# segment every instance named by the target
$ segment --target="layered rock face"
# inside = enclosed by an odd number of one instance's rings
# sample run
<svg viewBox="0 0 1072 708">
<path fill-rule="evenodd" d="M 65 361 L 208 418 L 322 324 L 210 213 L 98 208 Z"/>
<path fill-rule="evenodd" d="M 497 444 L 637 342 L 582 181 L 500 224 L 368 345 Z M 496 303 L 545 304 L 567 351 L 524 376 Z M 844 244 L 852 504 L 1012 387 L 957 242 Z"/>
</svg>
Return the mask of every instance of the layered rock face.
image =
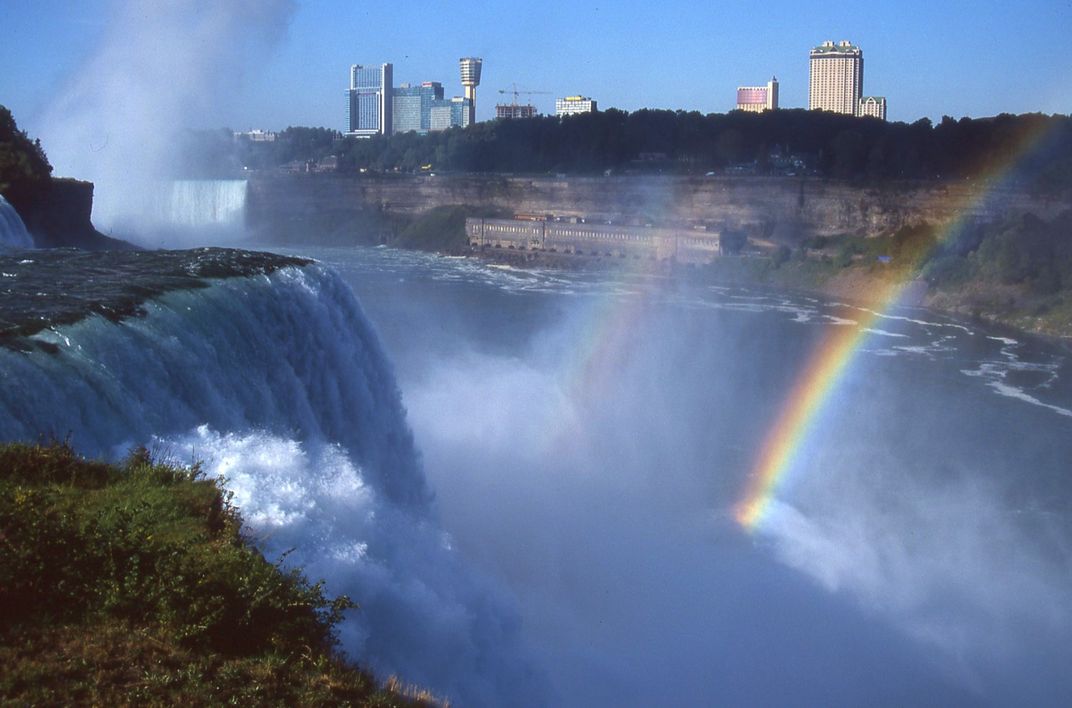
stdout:
<svg viewBox="0 0 1072 708">
<path fill-rule="evenodd" d="M 903 226 L 924 223 L 942 223 L 961 218 L 988 220 L 1013 212 L 1031 212 L 1048 219 L 1067 206 L 1070 200 L 1038 197 L 1013 190 L 995 190 L 983 183 L 900 183 L 870 186 L 804 177 L 673 177 L 655 176 L 571 177 L 567 178 L 451 175 L 382 177 L 322 175 L 262 176 L 250 180 L 247 214 L 248 223 L 254 232 L 272 240 L 297 240 L 373 241 L 394 217 L 409 218 L 435 206 L 461 204 L 527 213 L 585 217 L 590 219 L 639 222 L 708 222 L 720 228 L 742 228 L 790 245 L 810 236 L 844 234 L 871 236 L 889 235 Z"/>
<path fill-rule="evenodd" d="M 134 247 L 123 241 L 106 236 L 97 231 L 91 221 L 92 213 L 94 184 L 72 179 L 52 179 L 47 185 L 32 191 L 17 191 L 9 196 L 9 200 L 19 213 L 37 248 L 73 247 L 89 250 L 128 250 Z"/>
</svg>

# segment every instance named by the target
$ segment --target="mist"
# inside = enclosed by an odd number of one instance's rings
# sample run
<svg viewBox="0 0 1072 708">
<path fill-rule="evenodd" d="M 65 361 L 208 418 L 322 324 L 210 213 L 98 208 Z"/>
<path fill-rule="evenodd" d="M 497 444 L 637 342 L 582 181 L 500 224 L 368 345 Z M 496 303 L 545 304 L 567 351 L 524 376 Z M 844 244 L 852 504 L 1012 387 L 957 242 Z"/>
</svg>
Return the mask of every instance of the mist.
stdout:
<svg viewBox="0 0 1072 708">
<path fill-rule="evenodd" d="M 292 0 L 238 0 L 222 3 L 205 0 L 168 0 L 148 3 L 120 0 L 109 9 L 108 28 L 97 46 L 56 93 L 57 98 L 46 112 L 40 134 L 57 174 L 94 182 L 94 223 L 105 232 L 146 245 L 189 246 L 232 241 L 243 237 L 239 228 L 197 229 L 176 228 L 173 180 L 185 129 L 223 126 L 229 109 L 240 96 L 244 78 L 268 57 L 284 36 L 295 7 Z"/>
<path fill-rule="evenodd" d="M 520 316 L 497 350 L 484 347 L 462 314 L 432 311 L 406 327 L 435 334 L 405 335 L 410 352 L 395 351 L 407 408 L 443 518 L 461 553 L 516 594 L 526 637 L 535 645 L 563 705 L 804 703 L 944 705 L 967 702 L 1054 701 L 1072 689 L 1061 667 L 1068 657 L 1072 555 L 1058 509 L 1038 506 L 1059 483 L 1062 451 L 1046 443 L 1054 414 L 1043 406 L 1006 407 L 989 391 L 940 361 L 927 345 L 949 335 L 940 327 L 904 326 L 910 335 L 893 354 L 871 347 L 843 385 L 762 530 L 751 536 L 734 523 L 732 513 L 760 442 L 807 349 L 832 326 L 855 326 L 846 309 L 801 305 L 779 297 L 693 296 L 670 290 L 558 296 L 548 312 L 515 294 L 488 298 Z M 1037 439 L 1007 439 L 1009 415 L 1040 417 Z"/>
</svg>

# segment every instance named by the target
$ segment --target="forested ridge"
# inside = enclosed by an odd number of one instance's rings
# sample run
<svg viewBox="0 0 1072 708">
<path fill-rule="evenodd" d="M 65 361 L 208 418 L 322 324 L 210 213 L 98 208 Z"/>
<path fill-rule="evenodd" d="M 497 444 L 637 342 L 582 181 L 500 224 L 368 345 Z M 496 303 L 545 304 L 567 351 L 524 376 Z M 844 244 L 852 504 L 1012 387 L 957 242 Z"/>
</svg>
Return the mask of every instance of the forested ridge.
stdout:
<svg viewBox="0 0 1072 708">
<path fill-rule="evenodd" d="M 638 173 L 704 174 L 708 171 L 759 174 L 806 174 L 832 178 L 876 181 L 913 179 L 950 180 L 981 177 L 1014 168 L 1012 179 L 1032 188 L 1057 191 L 1072 186 L 1072 117 L 1061 115 L 1028 114 L 956 119 L 947 116 L 936 124 L 925 118 L 910 124 L 796 109 L 753 114 L 734 111 L 726 114 L 644 109 L 632 112 L 613 110 L 563 117 L 542 116 L 529 119 L 499 120 L 423 135 L 412 132 L 362 140 L 344 138 L 336 131 L 324 128 L 289 127 L 273 143 L 235 139 L 229 130 L 186 134 L 188 160 L 180 168 L 191 176 L 218 176 L 248 169 L 267 169 L 303 161 L 325 164 L 341 172 L 415 172 L 432 170 L 483 173 L 579 174 Z"/>
</svg>

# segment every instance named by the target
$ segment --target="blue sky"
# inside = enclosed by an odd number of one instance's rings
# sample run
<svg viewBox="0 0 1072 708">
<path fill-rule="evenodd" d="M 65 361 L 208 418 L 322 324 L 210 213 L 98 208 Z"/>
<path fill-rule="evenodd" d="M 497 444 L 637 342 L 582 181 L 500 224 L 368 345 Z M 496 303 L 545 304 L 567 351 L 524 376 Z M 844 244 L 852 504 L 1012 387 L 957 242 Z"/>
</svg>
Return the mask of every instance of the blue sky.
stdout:
<svg viewBox="0 0 1072 708">
<path fill-rule="evenodd" d="M 760 84 L 777 74 L 784 108 L 807 104 L 808 48 L 826 39 L 851 39 L 865 52 L 865 93 L 888 96 L 890 120 L 993 115 L 1002 112 L 1072 112 L 1072 1 L 978 2 L 937 2 L 859 3 L 855 10 L 843 2 L 692 2 L 665 0 L 657 3 L 547 0 L 539 3 L 426 0 L 422 2 L 301 2 L 276 10 L 281 31 L 218 68 L 237 79 L 209 110 L 185 118 L 197 126 L 280 129 L 289 125 L 343 126 L 348 65 L 392 61 L 396 82 L 443 81 L 448 95 L 461 93 L 456 60 L 465 54 L 484 57 L 484 78 L 478 92 L 479 119 L 491 117 L 499 91 L 512 85 L 550 93 L 531 97 L 543 112 L 552 112 L 554 95 L 583 94 L 596 98 L 602 108 L 671 108 L 721 113 L 733 107 L 735 86 Z M 81 68 L 88 66 L 109 36 L 112 18 L 123 3 L 112 0 L 2 0 L 0 12 L 0 99 L 30 133 Z M 188 7 L 191 23 L 213 3 L 179 0 L 170 4 Z M 250 23 L 258 23 L 258 4 L 246 1 Z M 145 0 L 134 13 L 165 1 Z"/>
</svg>

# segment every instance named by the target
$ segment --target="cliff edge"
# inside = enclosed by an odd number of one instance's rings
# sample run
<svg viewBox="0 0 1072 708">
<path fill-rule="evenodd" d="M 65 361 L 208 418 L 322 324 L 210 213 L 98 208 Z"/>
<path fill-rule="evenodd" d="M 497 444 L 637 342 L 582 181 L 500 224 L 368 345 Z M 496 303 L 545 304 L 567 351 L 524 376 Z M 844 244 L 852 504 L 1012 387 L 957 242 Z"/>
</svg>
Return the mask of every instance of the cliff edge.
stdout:
<svg viewBox="0 0 1072 708">
<path fill-rule="evenodd" d="M 94 185 L 89 182 L 66 178 L 57 178 L 27 190 L 15 189 L 5 196 L 19 214 L 38 248 L 76 248 L 93 251 L 112 250 L 137 250 L 136 246 L 124 241 L 106 236 L 95 229 L 91 221 Z"/>
<path fill-rule="evenodd" d="M 15 208 L 38 248 L 72 247 L 88 250 L 128 250 L 137 249 L 132 244 L 103 235 L 95 229 L 91 221 L 93 201 L 93 184 L 72 179 L 53 178 L 53 169 L 39 141 L 30 139 L 25 132 L 19 129 L 10 111 L 0 104 L 0 194 Z"/>
</svg>

